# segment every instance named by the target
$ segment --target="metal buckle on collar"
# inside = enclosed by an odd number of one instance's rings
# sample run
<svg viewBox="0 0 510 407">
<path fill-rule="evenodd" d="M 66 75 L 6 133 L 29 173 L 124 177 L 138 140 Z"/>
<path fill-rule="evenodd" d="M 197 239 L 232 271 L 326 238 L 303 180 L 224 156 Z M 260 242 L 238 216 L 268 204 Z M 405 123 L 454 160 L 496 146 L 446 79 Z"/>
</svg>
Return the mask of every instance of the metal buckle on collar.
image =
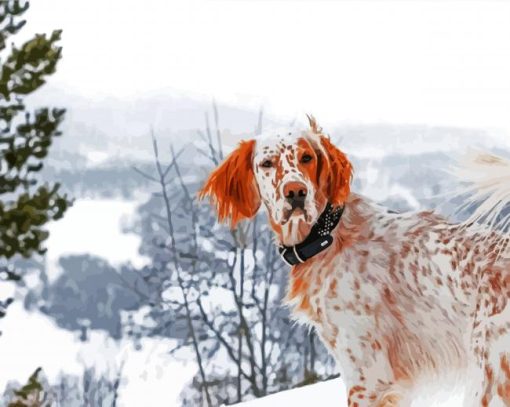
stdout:
<svg viewBox="0 0 510 407">
<path fill-rule="evenodd" d="M 286 248 L 282 250 L 281 250 L 279 254 L 280 254 L 280 256 L 284 262 L 288 265 L 292 267 L 294 265 L 292 264 L 288 261 L 287 260 L 285 257 L 285 254 L 287 250 Z"/>
<path fill-rule="evenodd" d="M 292 267 L 297 264 L 303 264 L 309 259 L 321 252 L 331 245 L 333 238 L 331 235 L 331 231 L 337 226 L 343 213 L 344 207 L 340 207 L 333 210 L 332 206 L 329 202 L 317 221 L 304 241 L 296 245 L 288 247 L 280 246 L 278 250 L 281 257 L 286 264 Z M 301 248 L 302 252 L 305 257 L 305 260 L 299 255 L 297 246 Z M 289 260 L 284 256 L 289 253 Z"/>
<path fill-rule="evenodd" d="M 304 263 L 305 261 L 301 259 L 297 252 L 296 246 L 293 246 L 293 251 L 296 257 L 299 262 L 300 263 Z"/>
<path fill-rule="evenodd" d="M 290 266 L 294 266 L 295 264 L 304 263 L 305 263 L 305 259 L 304 261 L 299 255 L 297 251 L 296 246 L 292 246 L 292 252 L 294 255 L 297 261 L 297 263 L 292 264 L 294 263 L 289 262 L 285 256 L 285 255 L 290 248 L 281 248 L 281 250 L 279 252 L 280 255 L 283 260 L 286 264 Z"/>
</svg>

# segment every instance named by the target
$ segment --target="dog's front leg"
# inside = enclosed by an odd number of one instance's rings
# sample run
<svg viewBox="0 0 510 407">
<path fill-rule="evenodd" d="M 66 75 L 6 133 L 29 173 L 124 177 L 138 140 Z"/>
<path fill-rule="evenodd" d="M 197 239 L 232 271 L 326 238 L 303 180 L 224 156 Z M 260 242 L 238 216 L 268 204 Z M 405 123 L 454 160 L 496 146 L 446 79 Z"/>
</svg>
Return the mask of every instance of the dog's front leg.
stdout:
<svg viewBox="0 0 510 407">
<path fill-rule="evenodd" d="M 375 388 L 370 389 L 360 384 L 358 385 L 351 386 L 348 392 L 348 407 L 403 407 L 400 403 L 402 396 L 394 389 L 393 389 L 391 384 L 385 385 L 380 385 Z"/>
<path fill-rule="evenodd" d="M 353 407 L 407 407 L 403 401 L 404 394 L 402 394 L 404 387 L 394 381 L 394 376 L 392 371 L 388 367 L 388 363 L 382 352 L 375 352 L 363 361 L 352 357 L 351 361 L 359 362 L 351 366 L 350 371 L 344 372 L 344 380 L 347 386 L 348 406 Z"/>
</svg>

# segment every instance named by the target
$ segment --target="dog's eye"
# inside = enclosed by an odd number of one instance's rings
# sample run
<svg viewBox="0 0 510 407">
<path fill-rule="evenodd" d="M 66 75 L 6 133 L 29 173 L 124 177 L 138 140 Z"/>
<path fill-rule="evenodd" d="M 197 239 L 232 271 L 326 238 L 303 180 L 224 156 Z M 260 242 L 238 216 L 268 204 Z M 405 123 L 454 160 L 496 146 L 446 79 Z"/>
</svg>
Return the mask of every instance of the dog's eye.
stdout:
<svg viewBox="0 0 510 407">
<path fill-rule="evenodd" d="M 261 166 L 265 168 L 271 168 L 273 164 L 272 163 L 270 160 L 266 160 L 262 162 Z"/>
<path fill-rule="evenodd" d="M 312 156 L 308 154 L 306 154 L 301 158 L 301 162 L 304 163 L 310 162 L 312 160 Z"/>
</svg>

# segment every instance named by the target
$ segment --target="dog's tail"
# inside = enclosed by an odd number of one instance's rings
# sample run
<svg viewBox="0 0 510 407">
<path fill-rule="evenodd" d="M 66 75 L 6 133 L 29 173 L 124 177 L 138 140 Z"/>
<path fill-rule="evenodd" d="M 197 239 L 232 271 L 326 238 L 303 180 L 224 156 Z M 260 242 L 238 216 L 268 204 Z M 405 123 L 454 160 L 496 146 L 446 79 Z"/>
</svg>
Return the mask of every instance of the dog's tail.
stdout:
<svg viewBox="0 0 510 407">
<path fill-rule="evenodd" d="M 471 152 L 458 161 L 458 165 L 454 171 L 459 180 L 467 186 L 461 193 L 468 198 L 462 206 L 462 210 L 467 210 L 470 214 L 463 224 L 468 227 L 477 226 L 499 231 L 505 241 L 510 235 L 510 160 L 502 157 L 487 153 Z"/>
</svg>

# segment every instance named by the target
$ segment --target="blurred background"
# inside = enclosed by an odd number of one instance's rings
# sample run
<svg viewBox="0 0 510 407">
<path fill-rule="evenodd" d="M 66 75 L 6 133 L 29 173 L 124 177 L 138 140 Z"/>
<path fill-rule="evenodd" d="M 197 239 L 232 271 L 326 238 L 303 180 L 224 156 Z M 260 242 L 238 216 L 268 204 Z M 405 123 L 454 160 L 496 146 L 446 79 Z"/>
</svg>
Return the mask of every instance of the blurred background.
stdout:
<svg viewBox="0 0 510 407">
<path fill-rule="evenodd" d="M 196 191 L 209 173 L 241 139 L 252 138 L 268 127 L 304 125 L 309 112 L 355 164 L 354 190 L 398 211 L 433 209 L 448 216 L 460 202 L 451 200 L 455 185 L 448 171 L 458 156 L 469 149 L 489 150 L 508 157 L 510 149 L 510 3 L 501 1 L 288 1 L 216 0 L 36 0 L 28 1 L 0 0 L 0 384 L 1 406 L 214 406 L 244 403 L 248 406 L 310 405 L 341 406 L 345 397 L 341 377 L 314 332 L 293 323 L 281 300 L 285 293 L 288 268 L 278 259 L 264 213 L 233 231 L 217 223 L 209 205 L 196 199 Z"/>
</svg>

